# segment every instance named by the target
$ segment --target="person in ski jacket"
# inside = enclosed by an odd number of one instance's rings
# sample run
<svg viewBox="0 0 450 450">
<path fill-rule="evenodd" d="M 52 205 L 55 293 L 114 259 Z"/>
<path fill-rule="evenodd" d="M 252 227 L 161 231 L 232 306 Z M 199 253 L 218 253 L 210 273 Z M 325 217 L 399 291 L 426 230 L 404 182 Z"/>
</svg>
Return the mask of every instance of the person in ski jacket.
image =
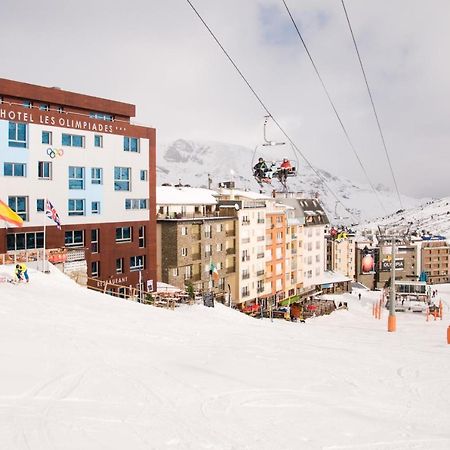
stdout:
<svg viewBox="0 0 450 450">
<path fill-rule="evenodd" d="M 267 172 L 269 171 L 269 167 L 267 165 L 265 161 L 262 157 L 260 157 L 257 164 L 253 167 L 254 171 L 254 175 L 259 178 L 266 178 L 267 176 Z"/>
<path fill-rule="evenodd" d="M 27 283 L 29 282 L 29 278 L 27 270 L 27 266 L 23 263 L 19 264 L 16 264 L 15 273 L 18 280 L 18 281 L 22 281 L 24 276 Z"/>
<path fill-rule="evenodd" d="M 288 171 L 292 170 L 292 166 L 289 160 L 290 159 L 284 158 L 280 166 L 281 169 L 286 169 L 284 170 Z"/>
</svg>

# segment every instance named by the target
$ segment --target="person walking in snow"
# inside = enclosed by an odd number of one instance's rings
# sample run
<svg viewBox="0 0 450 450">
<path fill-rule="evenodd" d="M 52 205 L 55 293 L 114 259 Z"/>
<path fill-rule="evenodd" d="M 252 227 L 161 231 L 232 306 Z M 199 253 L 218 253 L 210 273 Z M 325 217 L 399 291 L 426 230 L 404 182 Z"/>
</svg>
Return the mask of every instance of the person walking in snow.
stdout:
<svg viewBox="0 0 450 450">
<path fill-rule="evenodd" d="M 361 299 L 361 293 L 358 293 L 358 298 L 360 302 Z"/>
<path fill-rule="evenodd" d="M 26 282 L 28 283 L 29 282 L 29 278 L 27 270 L 27 266 L 23 263 L 19 264 L 16 264 L 15 270 L 16 278 L 17 276 L 17 281 L 22 281 L 24 276 Z"/>
</svg>

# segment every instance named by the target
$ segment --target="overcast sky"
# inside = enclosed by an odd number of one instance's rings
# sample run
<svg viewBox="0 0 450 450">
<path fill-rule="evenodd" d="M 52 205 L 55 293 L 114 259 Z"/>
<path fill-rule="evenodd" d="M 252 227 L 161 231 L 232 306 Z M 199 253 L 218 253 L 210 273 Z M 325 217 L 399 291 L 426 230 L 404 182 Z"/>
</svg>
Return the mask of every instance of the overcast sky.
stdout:
<svg viewBox="0 0 450 450">
<path fill-rule="evenodd" d="M 178 138 L 219 141 L 253 147 L 262 140 L 263 110 L 201 23 L 185 0 L 129 0 L 125 2 L 100 1 L 0 0 L 1 77 L 129 102 L 137 105 L 136 122 L 157 127 L 159 142 L 167 143 Z M 450 196 L 449 170 L 450 129 L 448 122 L 450 115 L 450 0 L 345 0 L 387 143 L 400 191 L 413 196 Z M 281 0 L 191 0 L 268 107 L 313 164 L 328 171 L 362 182 L 366 180 L 330 107 Z M 394 188 L 340 0 L 286 0 L 374 185 L 380 183 Z M 282 138 L 274 126 L 267 129 L 271 139 Z"/>
</svg>

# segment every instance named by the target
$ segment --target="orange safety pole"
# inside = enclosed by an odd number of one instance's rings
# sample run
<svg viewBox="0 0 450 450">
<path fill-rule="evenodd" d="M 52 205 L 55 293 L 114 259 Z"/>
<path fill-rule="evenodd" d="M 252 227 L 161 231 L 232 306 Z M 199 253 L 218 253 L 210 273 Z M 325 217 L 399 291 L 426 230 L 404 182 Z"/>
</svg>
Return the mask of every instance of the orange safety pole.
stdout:
<svg viewBox="0 0 450 450">
<path fill-rule="evenodd" d="M 450 325 L 447 329 L 447 343 L 450 344 Z"/>
<path fill-rule="evenodd" d="M 381 319 L 382 313 L 382 301 L 380 298 L 379 305 L 379 317 L 377 318 Z"/>
<path fill-rule="evenodd" d="M 439 314 L 441 321 L 443 317 L 443 304 L 441 299 L 439 302 Z"/>
<path fill-rule="evenodd" d="M 373 303 L 372 308 L 372 314 L 375 318 L 375 303 Z"/>
</svg>

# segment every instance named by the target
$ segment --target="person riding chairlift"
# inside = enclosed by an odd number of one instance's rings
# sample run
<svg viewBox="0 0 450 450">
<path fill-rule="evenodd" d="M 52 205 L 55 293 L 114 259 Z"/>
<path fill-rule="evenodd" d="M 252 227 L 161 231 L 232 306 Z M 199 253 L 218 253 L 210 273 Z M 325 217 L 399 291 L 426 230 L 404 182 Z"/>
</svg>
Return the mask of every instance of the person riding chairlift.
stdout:
<svg viewBox="0 0 450 450">
<path fill-rule="evenodd" d="M 253 167 L 254 172 L 254 176 L 258 178 L 259 179 L 270 179 L 269 173 L 270 169 L 265 161 L 262 157 L 260 157 L 257 164 Z"/>
<path fill-rule="evenodd" d="M 293 168 L 289 159 L 285 158 L 283 158 L 283 160 L 279 167 L 278 172 L 279 176 L 283 179 L 286 180 L 286 179 L 288 175 L 289 174 L 293 172 Z"/>
</svg>

